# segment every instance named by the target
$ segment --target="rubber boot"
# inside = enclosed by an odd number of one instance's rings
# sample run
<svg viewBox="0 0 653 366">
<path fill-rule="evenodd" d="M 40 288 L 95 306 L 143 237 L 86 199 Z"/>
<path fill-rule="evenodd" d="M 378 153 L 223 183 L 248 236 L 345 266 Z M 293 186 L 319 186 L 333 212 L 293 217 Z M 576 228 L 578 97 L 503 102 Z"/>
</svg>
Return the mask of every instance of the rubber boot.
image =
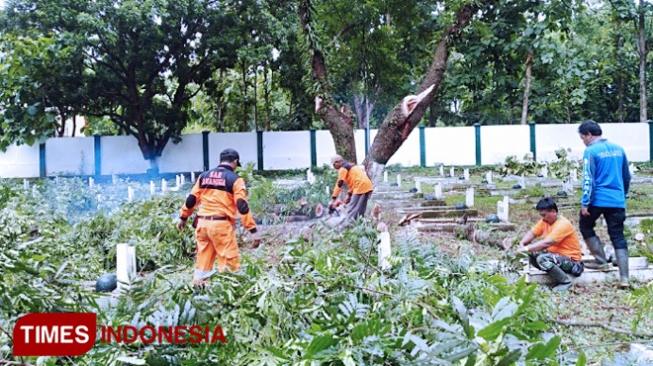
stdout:
<svg viewBox="0 0 653 366">
<path fill-rule="evenodd" d="M 595 258 L 595 261 L 586 262 L 585 265 L 586 267 L 592 269 L 605 270 L 610 270 L 610 266 L 607 260 L 603 245 L 600 239 L 596 236 L 585 239 L 586 243 L 591 253 Z"/>
<path fill-rule="evenodd" d="M 556 284 L 552 289 L 554 291 L 565 291 L 569 289 L 572 285 L 571 280 L 567 274 L 558 266 L 554 266 L 548 271 L 548 275 L 555 280 Z"/>
<path fill-rule="evenodd" d="M 629 277 L 629 262 L 628 249 L 626 248 L 624 249 L 616 249 L 615 251 L 616 257 L 616 261 L 618 265 L 619 269 L 619 277 L 620 277 L 618 286 L 621 288 L 630 288 Z"/>
</svg>

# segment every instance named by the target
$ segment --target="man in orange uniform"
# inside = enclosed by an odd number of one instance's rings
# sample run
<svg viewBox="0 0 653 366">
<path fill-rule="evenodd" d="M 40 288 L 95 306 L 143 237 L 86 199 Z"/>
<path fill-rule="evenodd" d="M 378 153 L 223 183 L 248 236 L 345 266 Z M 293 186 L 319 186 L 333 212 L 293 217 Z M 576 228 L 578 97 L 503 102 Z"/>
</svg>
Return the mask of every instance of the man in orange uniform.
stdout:
<svg viewBox="0 0 653 366">
<path fill-rule="evenodd" d="M 342 186 L 346 184 L 348 188 L 348 195 L 344 203 L 348 205 L 347 212 L 343 225 L 346 225 L 360 216 L 364 216 L 368 202 L 373 190 L 373 185 L 363 168 L 346 161 L 340 155 L 335 155 L 331 160 L 333 168 L 338 171 L 338 177 L 332 195 L 332 200 L 330 204 L 330 208 L 335 207 L 338 203 L 338 197 L 342 191 Z"/>
<path fill-rule="evenodd" d="M 240 266 L 240 255 L 234 228 L 236 214 L 240 214 L 243 226 L 252 233 L 255 245 L 260 244 L 260 238 L 248 205 L 245 182 L 234 171 L 240 164 L 238 152 L 232 149 L 226 149 L 220 153 L 220 165 L 213 169 L 202 173 L 197 180 L 180 211 L 180 219 L 177 225 L 179 230 L 183 230 L 189 217 L 199 205 L 198 222 L 196 229 L 197 251 L 193 281 L 193 285 L 200 285 L 205 283 L 207 278 L 214 273 L 213 266 L 216 259 L 218 263 L 218 271 L 223 272 L 226 268 L 232 271 L 237 271 Z"/>
<path fill-rule="evenodd" d="M 530 231 L 526 233 L 520 242 L 519 252 L 528 252 L 531 264 L 537 268 L 546 272 L 556 283 L 554 290 L 561 291 L 567 290 L 571 285 L 571 280 L 566 273 L 576 276 L 580 276 L 584 268 L 581 261 L 582 253 L 577 233 L 569 220 L 559 215 L 557 205 L 551 197 L 541 199 L 537 204 L 536 208 L 542 218 Z M 529 245 L 535 238 L 541 239 Z"/>
</svg>

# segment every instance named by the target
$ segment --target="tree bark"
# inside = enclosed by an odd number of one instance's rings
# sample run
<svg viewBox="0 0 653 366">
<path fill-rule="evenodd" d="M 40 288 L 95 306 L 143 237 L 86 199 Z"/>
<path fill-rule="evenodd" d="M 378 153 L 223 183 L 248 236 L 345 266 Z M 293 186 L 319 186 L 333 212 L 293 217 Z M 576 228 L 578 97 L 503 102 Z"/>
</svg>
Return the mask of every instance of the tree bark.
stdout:
<svg viewBox="0 0 653 366">
<path fill-rule="evenodd" d="M 645 10 L 643 2 L 640 0 L 638 19 L 638 38 L 639 60 L 639 73 L 640 95 L 640 122 L 647 122 L 647 106 L 646 83 L 646 64 L 647 50 L 645 28 Z"/>
<path fill-rule="evenodd" d="M 254 99 L 253 103 L 254 113 L 254 122 L 255 130 L 259 131 L 258 130 L 258 94 L 258 68 L 259 67 L 255 66 L 254 71 Z"/>
<path fill-rule="evenodd" d="M 242 85 L 243 107 L 243 120 L 242 122 L 245 129 L 241 129 L 241 131 L 247 130 L 249 126 L 248 119 L 248 110 L 247 91 L 246 68 L 244 62 L 242 64 Z"/>
<path fill-rule="evenodd" d="M 437 45 L 432 62 L 418 90 L 418 95 L 407 96 L 387 115 L 377 134 L 364 163 L 368 174 L 376 184 L 386 163 L 399 148 L 422 118 L 426 110 L 431 104 L 442 83 L 447 64 L 449 53 L 449 48 L 455 39 L 471 20 L 474 14 L 478 8 L 476 4 L 467 4 L 458 10 L 453 24 L 444 31 Z"/>
<path fill-rule="evenodd" d="M 313 79 L 318 83 L 318 90 L 315 96 L 315 113 L 324 121 L 332 135 L 336 149 L 336 153 L 340 155 L 346 160 L 356 164 L 356 152 L 353 125 L 353 114 L 348 106 L 344 105 L 338 106 L 332 96 L 327 77 L 327 70 L 324 58 L 322 52 L 318 49 L 310 22 L 311 10 L 310 0 L 303 0 L 298 7 L 298 12 L 303 32 L 308 42 L 308 48 L 311 53 L 311 66 Z"/>
<path fill-rule="evenodd" d="M 61 122 L 56 131 L 57 135 L 56 137 L 63 137 L 65 132 L 66 121 L 67 117 L 66 113 L 60 107 L 60 111 L 59 113 L 61 121 Z"/>
<path fill-rule="evenodd" d="M 525 61 L 526 68 L 525 73 L 525 84 L 524 89 L 522 110 L 521 119 L 521 124 L 523 125 L 527 124 L 528 114 L 529 101 L 529 97 L 531 85 L 531 74 L 532 70 L 533 54 L 530 50 Z"/>
<path fill-rule="evenodd" d="M 617 71 L 617 92 L 618 96 L 617 115 L 619 122 L 623 123 L 625 120 L 624 97 L 625 93 L 624 78 L 622 71 Z M 623 46 L 623 38 L 622 34 L 618 31 L 616 35 L 615 56 L 616 61 L 617 59 L 617 65 L 621 65 L 621 50 Z M 619 20 L 618 24 L 617 29 L 621 29 L 621 23 Z"/>
<path fill-rule="evenodd" d="M 76 133 L 76 127 L 77 123 L 76 118 L 76 112 L 73 112 L 72 119 L 72 137 L 75 137 Z"/>
<path fill-rule="evenodd" d="M 356 114 L 356 118 L 358 123 L 358 128 L 364 128 L 363 119 L 364 119 L 363 102 L 362 98 L 364 98 L 360 95 L 356 94 L 353 99 L 354 105 L 354 109 Z"/>
<path fill-rule="evenodd" d="M 266 68 L 264 71 L 264 97 L 266 114 L 265 125 L 265 130 L 270 131 L 271 129 L 271 121 L 270 117 L 271 113 L 270 100 L 270 93 L 271 85 L 273 78 L 273 74 L 272 76 L 273 70 L 271 69 L 269 70 L 270 74 L 269 80 L 268 77 L 268 71 Z"/>
</svg>

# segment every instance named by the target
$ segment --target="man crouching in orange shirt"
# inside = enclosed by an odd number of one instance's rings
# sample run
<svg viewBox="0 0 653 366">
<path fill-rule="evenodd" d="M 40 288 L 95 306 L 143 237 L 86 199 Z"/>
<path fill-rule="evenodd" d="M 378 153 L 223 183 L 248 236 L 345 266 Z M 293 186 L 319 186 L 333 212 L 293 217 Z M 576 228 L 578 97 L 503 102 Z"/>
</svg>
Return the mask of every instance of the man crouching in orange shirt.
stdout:
<svg viewBox="0 0 653 366">
<path fill-rule="evenodd" d="M 223 272 L 225 268 L 231 271 L 237 271 L 240 267 L 240 255 L 234 227 L 236 215 L 240 214 L 243 226 L 253 234 L 254 245 L 258 246 L 261 240 L 257 230 L 256 225 L 249 208 L 245 183 L 234 171 L 240 164 L 238 152 L 232 149 L 224 149 L 220 155 L 220 165 L 213 169 L 202 173 L 197 180 L 180 211 L 180 219 L 177 225 L 179 230 L 183 230 L 189 217 L 199 205 L 198 222 L 195 232 L 197 244 L 197 253 L 193 281 L 193 285 L 202 285 L 206 283 L 206 279 L 214 273 L 213 266 L 217 258 L 219 272 Z"/>
<path fill-rule="evenodd" d="M 579 277 L 583 271 L 584 267 L 581 261 L 582 253 L 577 233 L 569 220 L 559 215 L 557 205 L 551 197 L 541 199 L 537 204 L 536 208 L 542 218 L 521 240 L 518 252 L 529 252 L 530 264 L 545 272 L 555 281 L 554 291 L 566 291 L 571 285 L 571 280 L 567 274 Z M 535 238 L 541 239 L 529 245 Z"/>
</svg>

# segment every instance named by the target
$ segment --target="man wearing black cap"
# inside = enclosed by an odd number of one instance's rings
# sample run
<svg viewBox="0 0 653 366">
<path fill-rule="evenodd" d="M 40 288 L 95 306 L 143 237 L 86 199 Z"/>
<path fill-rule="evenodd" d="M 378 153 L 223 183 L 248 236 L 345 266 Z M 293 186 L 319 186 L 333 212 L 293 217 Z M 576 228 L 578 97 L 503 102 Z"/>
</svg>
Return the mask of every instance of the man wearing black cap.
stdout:
<svg viewBox="0 0 653 366">
<path fill-rule="evenodd" d="M 198 224 L 196 229 L 197 253 L 193 280 L 193 284 L 198 285 L 204 284 L 207 278 L 214 274 L 213 265 L 217 258 L 219 272 L 226 270 L 237 271 L 240 266 L 240 255 L 234 228 L 236 215 L 240 215 L 243 226 L 253 234 L 253 239 L 256 246 L 260 243 L 260 236 L 257 232 L 256 224 L 249 209 L 245 181 L 234 172 L 235 168 L 241 166 L 238 152 L 233 149 L 224 149 L 220 155 L 220 165 L 215 168 L 201 174 L 195 183 L 180 212 L 180 219 L 177 225 L 179 230 L 183 230 L 188 218 L 192 214 L 196 207 L 200 206 L 198 214 Z"/>
</svg>

